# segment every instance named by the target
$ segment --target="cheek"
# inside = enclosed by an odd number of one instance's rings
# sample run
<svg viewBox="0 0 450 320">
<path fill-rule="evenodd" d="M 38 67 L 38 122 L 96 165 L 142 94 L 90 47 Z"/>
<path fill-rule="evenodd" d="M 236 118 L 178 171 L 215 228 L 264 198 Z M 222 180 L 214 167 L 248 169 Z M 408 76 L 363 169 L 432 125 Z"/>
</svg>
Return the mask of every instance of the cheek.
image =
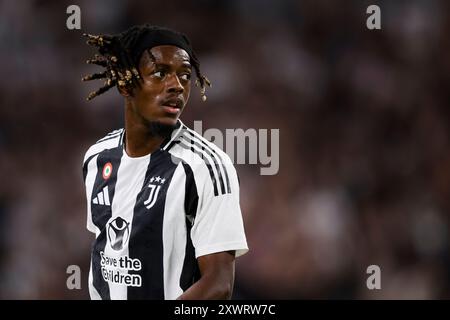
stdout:
<svg viewBox="0 0 450 320">
<path fill-rule="evenodd" d="M 192 86 L 188 85 L 184 87 L 184 91 L 183 95 L 185 99 L 186 103 L 187 101 L 188 100 L 190 96 L 191 87 Z"/>
<path fill-rule="evenodd" d="M 152 103 L 156 100 L 160 99 L 163 93 L 163 90 L 160 90 L 159 87 L 147 80 L 146 80 L 142 83 L 140 91 L 139 89 L 140 95 L 140 100 L 144 100 L 148 102 Z"/>
</svg>

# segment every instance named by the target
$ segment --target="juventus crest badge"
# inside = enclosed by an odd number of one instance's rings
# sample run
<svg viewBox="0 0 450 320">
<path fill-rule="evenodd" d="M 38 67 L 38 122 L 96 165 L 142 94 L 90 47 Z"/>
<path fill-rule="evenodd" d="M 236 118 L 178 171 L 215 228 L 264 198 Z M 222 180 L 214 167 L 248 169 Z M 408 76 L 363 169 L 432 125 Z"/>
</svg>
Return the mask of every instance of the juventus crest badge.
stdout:
<svg viewBox="0 0 450 320">
<path fill-rule="evenodd" d="M 155 177 L 150 178 L 150 184 L 147 186 L 150 188 L 150 192 L 149 197 L 145 202 L 144 200 L 144 204 L 148 210 L 149 209 L 152 208 L 156 202 L 161 186 L 165 183 L 166 179 L 159 176 Z"/>
</svg>

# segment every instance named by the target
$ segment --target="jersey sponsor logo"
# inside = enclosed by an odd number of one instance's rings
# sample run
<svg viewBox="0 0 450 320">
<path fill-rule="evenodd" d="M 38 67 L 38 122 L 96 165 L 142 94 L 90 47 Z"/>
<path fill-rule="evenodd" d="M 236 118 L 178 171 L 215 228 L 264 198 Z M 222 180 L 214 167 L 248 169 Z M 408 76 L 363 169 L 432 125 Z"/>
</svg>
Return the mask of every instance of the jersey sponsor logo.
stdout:
<svg viewBox="0 0 450 320">
<path fill-rule="evenodd" d="M 101 271 L 104 281 L 121 285 L 136 287 L 141 287 L 142 283 L 142 276 L 136 273 L 129 275 L 129 270 L 134 272 L 142 270 L 142 263 L 139 259 L 135 259 L 131 258 L 127 255 L 122 256 L 118 257 L 107 255 L 102 251 L 100 252 L 101 264 Z"/>
<path fill-rule="evenodd" d="M 97 196 L 92 200 L 93 204 L 110 206 L 110 204 L 108 186 L 105 186 L 102 191 L 97 194 Z"/>
<path fill-rule="evenodd" d="M 104 180 L 106 180 L 110 178 L 112 171 L 112 164 L 109 162 L 105 164 L 102 171 L 102 175 Z"/>
<path fill-rule="evenodd" d="M 144 203 L 144 204 L 148 210 L 149 209 L 153 207 L 156 202 L 161 186 L 165 183 L 166 179 L 159 176 L 155 177 L 150 178 L 150 183 L 148 186 L 150 189 L 150 193 L 148 198 Z"/>
<path fill-rule="evenodd" d="M 127 242 L 129 238 L 130 233 L 129 226 L 131 224 L 119 216 L 113 220 L 108 223 L 107 232 L 109 240 L 110 246 L 111 244 L 112 249 L 117 251 L 122 249 Z"/>
</svg>

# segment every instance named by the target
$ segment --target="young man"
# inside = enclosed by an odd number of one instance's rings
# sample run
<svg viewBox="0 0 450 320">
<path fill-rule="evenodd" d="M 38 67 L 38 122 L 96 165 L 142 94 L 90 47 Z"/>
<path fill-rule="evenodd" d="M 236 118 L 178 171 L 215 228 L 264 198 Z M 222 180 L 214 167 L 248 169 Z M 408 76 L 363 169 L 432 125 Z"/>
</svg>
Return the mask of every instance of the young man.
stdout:
<svg viewBox="0 0 450 320">
<path fill-rule="evenodd" d="M 183 124 L 179 118 L 189 98 L 192 72 L 195 72 L 202 96 L 205 101 L 205 87 L 210 82 L 200 73 L 200 65 L 187 37 L 173 30 L 147 25 L 132 28 L 118 35 L 88 36 L 88 44 L 98 47 L 99 55 L 87 61 L 107 68 L 104 72 L 85 77 L 82 80 L 105 78 L 105 86 L 89 95 L 89 100 L 115 86 L 125 99 L 125 128 L 111 132 L 89 148 L 84 157 L 83 171 L 87 200 L 87 228 L 96 235 L 92 250 L 89 278 L 89 290 L 92 299 L 230 299 L 233 287 L 235 258 L 248 251 L 239 202 L 239 186 L 237 174 L 228 156 L 220 149 Z"/>
</svg>

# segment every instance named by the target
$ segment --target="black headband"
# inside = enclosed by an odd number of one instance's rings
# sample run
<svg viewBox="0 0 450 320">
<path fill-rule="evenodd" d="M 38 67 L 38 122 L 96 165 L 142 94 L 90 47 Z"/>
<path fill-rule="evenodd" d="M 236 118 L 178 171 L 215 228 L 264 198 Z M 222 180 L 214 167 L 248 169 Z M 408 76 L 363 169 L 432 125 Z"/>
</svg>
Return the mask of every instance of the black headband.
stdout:
<svg viewBox="0 0 450 320">
<path fill-rule="evenodd" d="M 173 31 L 169 29 L 161 28 L 156 29 L 152 30 L 151 29 L 141 35 L 134 46 L 130 50 L 131 57 L 135 65 L 139 65 L 139 60 L 142 54 L 145 50 L 150 49 L 156 46 L 165 45 L 172 45 L 180 48 L 185 50 L 189 55 L 191 60 L 194 60 L 193 51 L 191 45 L 187 37 L 180 33 Z"/>
</svg>

